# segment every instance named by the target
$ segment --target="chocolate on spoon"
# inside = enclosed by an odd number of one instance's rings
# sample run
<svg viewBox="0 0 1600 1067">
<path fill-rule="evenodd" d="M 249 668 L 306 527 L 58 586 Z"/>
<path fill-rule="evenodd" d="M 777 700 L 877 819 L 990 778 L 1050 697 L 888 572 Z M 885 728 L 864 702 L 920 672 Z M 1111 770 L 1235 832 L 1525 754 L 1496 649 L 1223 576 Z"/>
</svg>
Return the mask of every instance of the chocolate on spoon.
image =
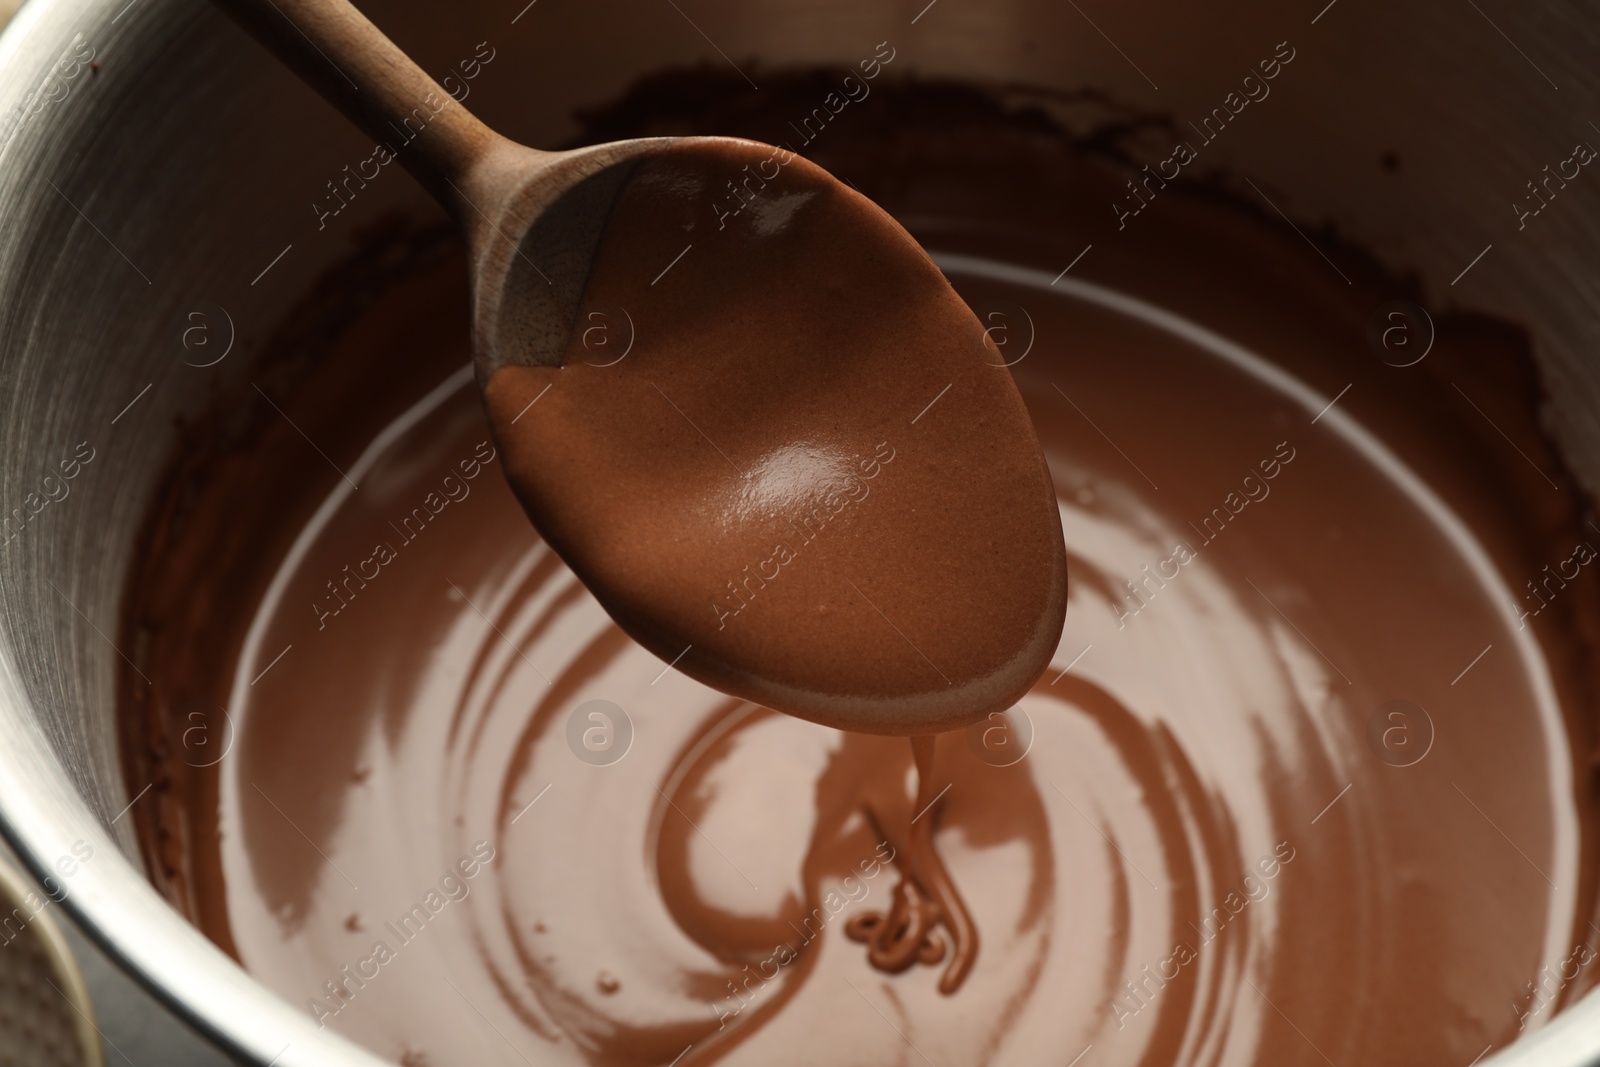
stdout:
<svg viewBox="0 0 1600 1067">
<path fill-rule="evenodd" d="M 1022 401 L 989 336 L 916 242 L 882 210 L 811 163 L 779 148 L 727 138 L 647 138 L 554 153 L 518 146 L 478 122 L 345 0 L 217 0 L 358 126 L 383 141 L 406 140 L 397 157 L 459 221 L 470 249 L 476 372 L 512 486 L 536 527 L 627 633 L 677 669 L 723 691 L 832 727 L 917 736 L 960 727 L 1012 706 L 1046 667 L 1063 625 L 1067 579 L 1061 530 L 1049 474 Z"/>
</svg>

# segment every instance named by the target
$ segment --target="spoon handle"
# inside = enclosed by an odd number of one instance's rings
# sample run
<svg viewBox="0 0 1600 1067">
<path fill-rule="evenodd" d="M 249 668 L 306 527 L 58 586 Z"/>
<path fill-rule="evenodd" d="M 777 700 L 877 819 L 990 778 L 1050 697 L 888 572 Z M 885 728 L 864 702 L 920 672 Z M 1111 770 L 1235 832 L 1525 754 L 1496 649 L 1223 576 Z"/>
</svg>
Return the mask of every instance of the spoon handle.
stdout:
<svg viewBox="0 0 1600 1067">
<path fill-rule="evenodd" d="M 502 138 L 481 123 L 347 0 L 214 0 L 218 5 L 363 131 L 394 152 L 396 157 L 447 209 L 458 216 L 471 211 L 462 189 L 473 162 Z"/>
</svg>

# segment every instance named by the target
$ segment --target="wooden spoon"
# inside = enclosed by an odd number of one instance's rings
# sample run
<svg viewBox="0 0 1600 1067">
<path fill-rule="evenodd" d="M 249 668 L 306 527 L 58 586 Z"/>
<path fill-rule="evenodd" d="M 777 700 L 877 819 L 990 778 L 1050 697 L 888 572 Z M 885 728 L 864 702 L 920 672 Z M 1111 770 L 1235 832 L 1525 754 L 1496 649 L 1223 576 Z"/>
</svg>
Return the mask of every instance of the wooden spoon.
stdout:
<svg viewBox="0 0 1600 1067">
<path fill-rule="evenodd" d="M 728 138 L 649 138 L 548 153 L 512 143 L 477 121 L 345 0 L 217 0 L 220 5 L 412 172 L 461 225 L 471 255 L 474 363 L 510 481 L 535 526 L 626 632 L 681 672 L 735 695 L 835 727 L 914 736 L 962 726 L 1008 708 L 1048 666 L 1064 621 L 1067 581 L 1060 522 L 1048 470 L 1021 398 L 989 335 L 913 239 L 877 206 L 786 149 Z"/>
</svg>

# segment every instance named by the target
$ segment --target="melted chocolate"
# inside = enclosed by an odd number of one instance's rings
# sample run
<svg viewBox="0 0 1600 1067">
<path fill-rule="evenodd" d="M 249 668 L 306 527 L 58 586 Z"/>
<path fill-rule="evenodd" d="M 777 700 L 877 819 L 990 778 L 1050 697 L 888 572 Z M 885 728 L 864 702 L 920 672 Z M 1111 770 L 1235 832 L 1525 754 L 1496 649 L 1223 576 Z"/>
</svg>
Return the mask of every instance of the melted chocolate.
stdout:
<svg viewBox="0 0 1600 1067">
<path fill-rule="evenodd" d="M 1389 368 L 1363 346 L 1370 312 L 1405 290 L 1331 243 L 1355 283 L 1348 286 L 1280 223 L 1174 185 L 1125 241 L 1095 230 L 1121 179 L 1038 129 L 947 88 L 893 92 L 880 81 L 855 127 L 830 127 L 817 155 L 911 225 L 983 320 L 998 310 L 1013 331 L 1002 346 L 1047 456 L 1074 576 L 1066 628 L 1048 670 L 1011 713 L 923 747 L 920 776 L 904 740 L 838 731 L 716 693 L 629 639 L 529 524 L 506 484 L 469 376 L 460 263 L 413 256 L 407 275 L 341 287 L 374 295 L 345 321 L 300 323 L 271 346 L 285 360 L 323 337 L 319 359 L 278 364 L 274 398 L 361 488 L 345 485 L 264 405 L 209 457 L 191 451 L 158 512 L 131 599 L 129 645 L 151 683 L 125 686 L 130 781 L 156 781 L 155 802 L 135 809 L 158 885 L 262 981 L 338 1030 L 409 1066 L 475 1063 L 1069 1063 L 1091 1045 L 1094 1064 L 1469 1063 L 1591 986 L 1595 577 L 1546 580 L 1588 537 L 1559 464 L 1537 433 L 1516 332 L 1481 319 L 1438 315 L 1435 351 L 1416 369 Z M 932 841 L 983 939 L 957 996 L 944 995 L 963 942 L 923 847 Z M 769 138 L 798 89 L 768 77 L 773 115 L 717 120 L 725 132 Z M 193 712 L 235 738 L 219 762 L 189 744 Z M 655 132 L 705 132 L 635 101 L 619 112 Z M 881 963 L 914 962 L 892 977 L 874 970 L 849 931 L 869 935 Z M 1472 396 L 1521 454 L 1448 386 Z"/>
</svg>

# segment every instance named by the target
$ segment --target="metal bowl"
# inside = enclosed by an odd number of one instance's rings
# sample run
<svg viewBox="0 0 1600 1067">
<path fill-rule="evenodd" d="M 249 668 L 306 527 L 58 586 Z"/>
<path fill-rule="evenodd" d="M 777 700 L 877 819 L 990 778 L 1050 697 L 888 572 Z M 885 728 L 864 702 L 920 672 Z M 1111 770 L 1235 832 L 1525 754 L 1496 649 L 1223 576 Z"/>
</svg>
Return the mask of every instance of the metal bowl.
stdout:
<svg viewBox="0 0 1600 1067">
<path fill-rule="evenodd" d="M 192 0 L 31 0 L 0 39 L 0 505 L 0 627 L 0 827 L 37 875 L 58 878 L 67 908 L 112 956 L 206 1033 L 254 1064 L 374 1064 L 378 1061 L 262 987 L 180 917 L 149 885 L 125 811 L 146 783 L 123 780 L 113 713 L 119 607 L 145 509 L 175 442 L 174 421 L 200 412 L 220 380 L 241 384 L 242 357 L 208 368 L 173 342 L 173 324 L 200 310 L 218 335 L 247 355 L 317 273 L 349 252 L 348 240 L 317 229 L 313 201 L 371 146 L 209 6 Z M 886 38 L 917 73 L 1063 89 L 1092 87 L 1138 108 L 1181 116 L 1208 113 L 1261 56 L 1286 39 L 1300 58 L 1255 115 L 1253 134 L 1207 147 L 1211 160 L 1255 180 L 1289 216 L 1332 224 L 1398 273 L 1415 273 L 1431 303 L 1467 306 L 1528 324 L 1545 379 L 1547 425 L 1588 487 L 1600 486 L 1600 203 L 1574 190 L 1521 230 L 1511 204 L 1543 167 L 1567 156 L 1575 140 L 1600 136 L 1583 107 L 1600 87 L 1592 12 L 1576 7 L 1428 2 L 1383 8 L 1359 2 L 1151 4 L 1138 9 L 1009 0 L 801 0 L 496 4 L 441 5 L 392 0 L 370 6 L 374 18 L 431 71 L 443 72 L 485 40 L 498 56 L 470 99 L 486 121 L 525 143 L 550 146 L 574 136 L 573 110 L 612 98 L 640 74 L 670 65 L 738 63 L 748 74 L 788 64 L 851 63 Z M 1600 1002 L 1591 996 L 1491 1062 L 1571 1067 L 1600 1062 Z M 423 215 L 435 211 L 403 174 L 372 183 L 347 209 L 357 223 L 396 208 Z M 69 877 L 58 864 L 81 841 L 94 851 Z M 93 452 L 69 482 L 58 478 L 63 462 Z M 1405 161 L 1397 175 L 1373 164 L 1388 152 Z"/>
</svg>

